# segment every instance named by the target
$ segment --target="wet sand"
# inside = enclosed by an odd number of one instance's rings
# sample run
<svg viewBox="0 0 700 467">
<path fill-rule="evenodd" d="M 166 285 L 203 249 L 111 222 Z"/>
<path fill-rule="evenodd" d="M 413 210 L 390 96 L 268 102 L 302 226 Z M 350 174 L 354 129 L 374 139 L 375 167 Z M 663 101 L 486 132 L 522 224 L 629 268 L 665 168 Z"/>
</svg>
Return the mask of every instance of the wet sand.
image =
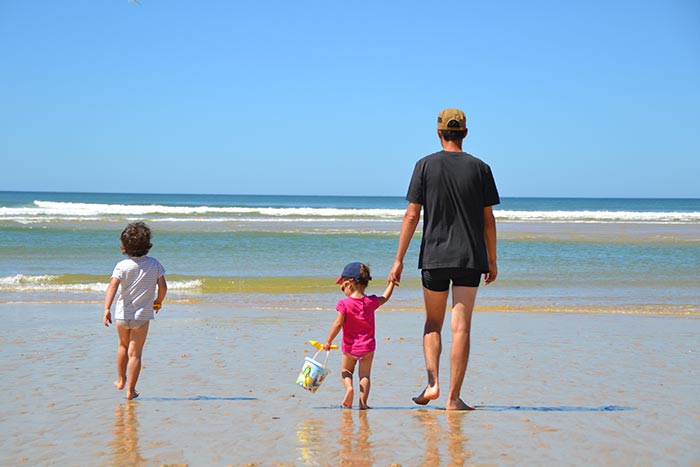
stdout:
<svg viewBox="0 0 700 467">
<path fill-rule="evenodd" d="M 333 319 L 333 311 L 225 307 L 220 305 L 168 305 L 150 329 L 138 388 L 142 397 L 130 403 L 111 385 L 115 378 L 116 330 L 101 326 L 101 305 L 95 304 L 0 304 L 3 323 L 0 334 L 1 465 L 61 465 L 104 466 L 184 464 L 192 466 L 284 465 L 431 466 L 458 465 L 700 465 L 700 317 L 589 313 L 476 313 L 473 321 L 472 353 L 462 398 L 478 410 L 456 413 L 444 411 L 448 371 L 447 355 L 443 353 L 442 398 L 424 408 L 410 402 L 426 383 L 421 344 L 422 313 L 414 310 L 377 313 L 378 342 L 368 411 L 339 409 L 343 391 L 339 376 L 339 354 L 331 353 L 329 364 L 332 373 L 315 395 L 305 391 L 294 383 L 305 356 L 314 355 L 308 339 L 323 340 Z"/>
</svg>

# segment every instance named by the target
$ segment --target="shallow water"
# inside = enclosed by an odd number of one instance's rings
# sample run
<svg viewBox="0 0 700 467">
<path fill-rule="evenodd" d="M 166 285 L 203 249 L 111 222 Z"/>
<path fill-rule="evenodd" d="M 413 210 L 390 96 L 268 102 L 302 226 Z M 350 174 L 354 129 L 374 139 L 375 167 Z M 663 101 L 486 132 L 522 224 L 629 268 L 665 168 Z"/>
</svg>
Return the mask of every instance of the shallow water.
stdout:
<svg viewBox="0 0 700 467">
<path fill-rule="evenodd" d="M 608 314 L 478 313 L 474 316 L 471 360 L 462 397 L 478 409 L 464 414 L 444 412 L 444 397 L 426 407 L 414 406 L 410 400 L 425 384 L 421 343 L 422 313 L 417 311 L 378 312 L 378 346 L 372 376 L 371 411 L 341 410 L 342 386 L 338 376 L 339 354 L 330 354 L 331 375 L 314 395 L 293 384 L 304 358 L 314 350 L 305 340 L 322 340 L 333 318 L 333 311 L 289 310 L 212 305 L 167 305 L 152 325 L 144 353 L 144 366 L 138 388 L 142 397 L 130 403 L 111 385 L 115 377 L 116 330 L 100 325 L 100 304 L 3 304 L 0 308 L 4 321 L 0 336 L 0 395 L 3 436 L 0 442 L 0 465 L 320 465 L 407 466 L 548 464 L 645 465 L 697 465 L 700 461 L 700 404 L 697 397 L 697 382 L 700 378 L 700 321 L 697 317 Z M 446 391 L 448 362 L 443 354 L 441 383 Z"/>
<path fill-rule="evenodd" d="M 399 197 L 333 197 L 99 194 L 93 193 L 24 193 L 0 191 L 0 303 L 18 301 L 50 301 L 95 300 L 95 295 L 102 293 L 115 263 L 120 260 L 119 234 L 127 222 L 137 219 L 148 221 L 154 233 L 152 254 L 166 267 L 171 298 L 208 301 L 216 294 L 308 294 L 304 301 L 313 301 L 317 293 L 332 292 L 333 282 L 346 262 L 359 260 L 370 264 L 376 284 L 384 281 L 393 262 L 406 201 Z M 588 199 L 506 198 L 495 208 L 499 235 L 499 280 L 482 293 L 487 307 L 528 311 L 538 307 L 559 311 L 585 308 L 631 311 L 635 308 L 700 312 L 697 273 L 700 268 L 700 200 L 648 199 Z M 419 273 L 416 267 L 420 240 L 418 232 L 406 254 L 404 278 L 410 300 L 420 300 Z"/>
</svg>

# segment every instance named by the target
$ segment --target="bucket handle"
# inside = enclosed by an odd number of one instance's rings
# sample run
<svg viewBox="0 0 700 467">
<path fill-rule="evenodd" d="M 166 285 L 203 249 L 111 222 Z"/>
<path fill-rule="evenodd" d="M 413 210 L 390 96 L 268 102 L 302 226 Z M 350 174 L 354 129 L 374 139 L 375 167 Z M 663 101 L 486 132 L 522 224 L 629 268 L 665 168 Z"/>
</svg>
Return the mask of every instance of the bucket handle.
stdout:
<svg viewBox="0 0 700 467">
<path fill-rule="evenodd" d="M 326 354 L 325 360 L 323 365 L 325 369 L 327 366 L 327 364 L 330 353 L 330 351 L 326 351 L 325 350 Z M 323 351 L 323 350 L 321 347 L 314 355 L 313 360 L 317 361 L 316 358 L 317 357 L 319 353 Z"/>
</svg>

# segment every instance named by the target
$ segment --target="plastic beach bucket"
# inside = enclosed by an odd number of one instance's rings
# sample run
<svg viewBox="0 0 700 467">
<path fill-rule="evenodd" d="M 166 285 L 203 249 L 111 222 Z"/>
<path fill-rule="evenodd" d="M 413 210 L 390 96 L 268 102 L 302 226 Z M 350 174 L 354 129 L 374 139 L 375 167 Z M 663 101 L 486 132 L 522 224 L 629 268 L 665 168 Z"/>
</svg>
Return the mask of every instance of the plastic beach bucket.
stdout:
<svg viewBox="0 0 700 467">
<path fill-rule="evenodd" d="M 323 381 L 330 372 L 326 366 L 328 360 L 329 352 L 326 352 L 326 358 L 324 363 L 322 364 L 316 360 L 317 357 L 321 350 L 320 350 L 312 357 L 314 358 L 306 357 L 301 370 L 296 380 L 296 384 L 313 393 L 317 391 Z"/>
</svg>

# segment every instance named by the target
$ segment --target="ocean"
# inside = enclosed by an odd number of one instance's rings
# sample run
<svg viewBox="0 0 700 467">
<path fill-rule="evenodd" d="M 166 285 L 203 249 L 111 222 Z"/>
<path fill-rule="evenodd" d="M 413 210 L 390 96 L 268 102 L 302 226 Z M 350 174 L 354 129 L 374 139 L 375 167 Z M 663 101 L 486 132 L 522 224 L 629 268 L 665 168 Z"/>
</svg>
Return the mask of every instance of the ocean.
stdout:
<svg viewBox="0 0 700 467">
<path fill-rule="evenodd" d="M 370 264 L 374 278 L 369 291 L 381 292 L 393 260 L 406 201 L 400 197 L 376 197 L 61 193 L 35 192 L 0 192 L 0 303 L 29 302 L 101 301 L 112 269 L 121 258 L 119 234 L 128 221 L 145 220 L 152 228 L 154 246 L 150 253 L 164 264 L 170 288 L 167 300 L 186 303 L 209 302 L 269 306 L 291 309 L 333 309 L 339 294 L 334 283 L 344 264 L 353 260 Z M 494 209 L 498 225 L 499 280 L 480 290 L 477 311 L 597 311 L 621 313 L 700 314 L 700 199 L 505 198 Z M 417 261 L 420 226 L 405 259 L 404 281 L 390 304 L 398 309 L 420 309 L 422 305 Z"/>
<path fill-rule="evenodd" d="M 460 394 L 476 411 L 445 411 L 451 338 L 448 323 L 443 330 L 441 397 L 424 407 L 411 402 L 427 383 L 422 346 L 424 315 L 417 259 L 420 234 L 416 234 L 407 256 L 401 285 L 377 314 L 377 348 L 372 369 L 370 410 L 342 410 L 341 355 L 330 351 L 327 382 L 313 395 L 294 383 L 305 360 L 315 354 L 307 340 L 323 340 L 335 316 L 335 304 L 343 296 L 334 282 L 347 261 L 370 262 L 374 278 L 368 293 L 381 293 L 394 257 L 405 201 L 397 197 L 222 196 L 0 192 L 0 369 L 1 465 L 277 465 L 281 466 L 382 465 L 700 465 L 697 383 L 700 377 L 700 283 L 700 200 L 564 199 L 506 198 L 497 207 L 499 280 L 480 289 L 473 322 L 468 373 Z M 114 266 L 122 257 L 118 238 L 126 223 L 144 219 L 154 230 L 152 255 L 165 264 L 169 288 L 162 310 L 149 328 L 138 386 L 141 396 L 129 402 L 114 386 L 117 331 L 102 325 L 104 292 Z"/>
</svg>

